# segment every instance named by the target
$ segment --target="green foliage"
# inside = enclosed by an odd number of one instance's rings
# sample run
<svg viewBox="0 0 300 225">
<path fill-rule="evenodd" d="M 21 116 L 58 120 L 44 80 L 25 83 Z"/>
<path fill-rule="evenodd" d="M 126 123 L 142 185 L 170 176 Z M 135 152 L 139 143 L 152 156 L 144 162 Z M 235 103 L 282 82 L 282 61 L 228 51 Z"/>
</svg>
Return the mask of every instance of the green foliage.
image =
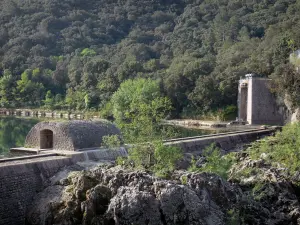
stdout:
<svg viewBox="0 0 300 225">
<path fill-rule="evenodd" d="M 161 142 L 155 144 L 154 157 L 155 161 L 154 170 L 155 171 L 157 175 L 165 177 L 166 176 L 171 172 L 175 170 L 176 162 L 183 158 L 183 153 L 181 148 L 174 146 L 167 146 L 165 145 Z"/>
<path fill-rule="evenodd" d="M 258 175 L 259 171 L 258 169 L 254 167 L 255 168 L 251 167 L 246 167 L 240 170 L 235 172 L 234 177 L 235 179 L 239 179 L 239 180 L 251 177 L 252 176 Z"/>
<path fill-rule="evenodd" d="M 113 148 L 120 147 L 121 145 L 121 141 L 119 136 L 117 135 L 106 135 L 108 136 L 103 136 L 102 139 L 102 144 L 103 146 L 111 149 Z"/>
<path fill-rule="evenodd" d="M 154 159 L 154 148 L 152 144 L 151 143 L 148 143 L 144 144 L 136 144 L 128 149 L 128 160 L 135 168 L 142 169 L 146 169 L 150 170 L 153 166 L 155 164 Z"/>
<path fill-rule="evenodd" d="M 80 54 L 82 55 L 80 56 L 95 56 L 97 53 L 92 49 L 86 48 L 82 50 Z"/>
<path fill-rule="evenodd" d="M 224 178 L 225 179 L 227 179 L 229 170 L 233 164 L 235 160 L 234 152 L 223 156 L 222 155 L 220 150 L 215 144 L 211 144 L 211 145 L 205 148 L 202 154 L 206 159 L 206 162 L 202 167 L 198 168 L 195 164 L 196 162 L 193 158 L 189 171 L 194 172 L 206 172 L 215 173 Z"/>
<path fill-rule="evenodd" d="M 266 155 L 265 160 L 266 160 L 273 165 L 276 166 L 278 163 L 289 169 L 289 171 L 293 174 L 300 169 L 300 124 L 297 123 L 287 125 L 283 128 L 282 132 L 278 132 L 274 137 L 270 137 L 263 139 L 263 140 L 252 145 L 252 148 L 248 149 L 251 159 L 258 159 L 263 153 Z"/>
<path fill-rule="evenodd" d="M 117 157 L 116 161 L 116 165 L 124 166 L 128 166 L 127 163 L 129 162 L 127 158 L 123 157 Z"/>
<path fill-rule="evenodd" d="M 260 181 L 256 182 L 253 188 L 252 189 L 252 193 L 251 193 L 253 197 L 256 201 L 261 201 L 267 197 L 269 193 L 276 191 L 273 188 L 273 186 L 266 182 L 258 182 Z M 272 188 L 273 189 L 271 192 L 270 188 Z"/>
<path fill-rule="evenodd" d="M 274 91 L 276 91 L 286 98 L 290 103 L 291 107 L 299 107 L 300 105 L 300 94 L 299 96 L 300 88 L 300 72 L 295 70 L 295 66 L 290 64 L 286 64 L 281 66 L 276 70 L 276 72 L 274 76 L 275 83 L 275 87 L 273 87 Z"/>
<path fill-rule="evenodd" d="M 0 118 L 0 155 L 5 154 L 3 155 L 9 154 L 9 149 L 13 147 L 19 146 L 23 146 L 25 141 L 26 136 L 32 127 L 39 122 L 38 120 L 34 119 L 23 119 L 6 117 L 4 118 Z"/>
<path fill-rule="evenodd" d="M 100 117 L 105 119 L 109 119 L 113 117 L 112 109 L 112 105 L 111 102 L 109 102 L 105 104 L 103 108 L 101 108 L 100 115 Z"/>
<path fill-rule="evenodd" d="M 183 185 L 187 185 L 188 180 L 187 176 L 182 176 L 181 178 L 181 182 Z"/>
<path fill-rule="evenodd" d="M 2 107 L 7 107 L 14 106 L 14 98 L 15 86 L 15 82 L 13 77 L 10 71 L 6 70 L 5 69 L 3 77 L 0 78 L 0 103 Z"/>
<path fill-rule="evenodd" d="M 196 164 L 197 162 L 197 161 L 195 157 L 193 156 L 192 156 L 190 164 L 190 167 L 188 169 L 189 171 L 194 172 L 198 171 L 199 170 L 199 166 L 198 168 Z"/>
<path fill-rule="evenodd" d="M 33 81 L 34 78 L 31 71 L 26 71 L 22 73 L 21 78 L 21 79 L 17 81 L 16 93 L 17 99 L 20 105 L 23 105 L 27 104 L 30 106 L 40 106 L 44 95 L 45 89 L 42 83 L 37 82 Z"/>
<path fill-rule="evenodd" d="M 111 99 L 112 111 L 117 124 L 122 130 L 125 136 L 125 139 L 130 142 L 140 142 L 144 140 L 138 140 L 137 137 L 141 137 L 148 141 L 155 139 L 156 130 L 161 120 L 167 116 L 171 109 L 171 103 L 168 98 L 164 97 L 163 96 L 160 90 L 159 82 L 154 80 L 140 78 L 142 79 L 128 80 L 122 83 L 119 89 L 114 94 Z"/>
<path fill-rule="evenodd" d="M 230 105 L 226 107 L 225 106 L 224 110 L 222 110 L 221 120 L 225 121 L 234 120 L 236 118 L 237 114 L 237 107 L 233 105 Z"/>
<path fill-rule="evenodd" d="M 234 208 L 227 211 L 227 218 L 226 225 L 246 225 L 246 222 L 244 220 L 244 216 L 241 210 L 236 208 Z"/>
<path fill-rule="evenodd" d="M 154 172 L 157 176 L 164 177 L 169 177 L 170 173 L 174 171 L 176 167 L 176 162 L 183 158 L 183 154 L 181 149 L 177 147 L 173 146 L 168 146 L 164 145 L 161 141 L 155 141 L 157 142 L 149 143 L 137 144 L 130 148 L 129 149 L 129 154 L 128 161 L 125 163 L 121 160 L 118 162 L 123 164 L 132 165 L 136 168 L 150 170 Z"/>
<path fill-rule="evenodd" d="M 49 91 L 55 96 L 60 95 L 61 99 L 53 103 L 53 108 L 82 110 L 101 109 L 108 103 L 121 84 L 127 79 L 148 78 L 160 81 L 161 90 L 171 101 L 173 108 L 172 116 L 191 115 L 200 115 L 225 109 L 226 105 L 236 105 L 238 79 L 246 73 L 253 72 L 266 76 L 273 75 L 277 80 L 286 79 L 281 87 L 279 83 L 277 90 L 290 87 L 290 93 L 297 93 L 297 75 L 292 74 L 290 79 L 279 70 L 288 62 L 289 55 L 300 47 L 299 15 L 300 5 L 298 1 L 283 0 L 267 1 L 243 1 L 239 0 L 217 1 L 178 1 L 166 2 L 145 0 L 137 1 L 100 1 L 95 0 L 57 1 L 45 0 L 42 7 L 35 1 L 16 0 L 9 4 L 4 3 L 0 11 L 0 79 L 0 105 L 7 107 L 39 107 L 44 105 L 45 95 Z M 29 75 L 25 78 L 20 75 L 25 72 Z M 292 85 L 294 77 L 296 85 Z M 29 99 L 31 91 L 35 91 Z M 294 71 L 287 71 L 288 75 Z M 8 93 L 1 93 L 6 89 Z M 75 95 L 74 99 L 69 95 Z M 297 64 L 297 60 L 292 61 Z"/>
<path fill-rule="evenodd" d="M 66 96 L 65 102 L 69 109 L 73 109 L 80 110 L 85 109 L 86 105 L 85 96 L 86 96 L 86 92 L 82 90 L 78 90 L 68 89 Z"/>
<path fill-rule="evenodd" d="M 50 90 L 48 91 L 47 91 L 44 102 L 45 107 L 49 109 L 53 109 L 54 103 L 55 103 L 55 99 L 54 99 Z"/>
</svg>

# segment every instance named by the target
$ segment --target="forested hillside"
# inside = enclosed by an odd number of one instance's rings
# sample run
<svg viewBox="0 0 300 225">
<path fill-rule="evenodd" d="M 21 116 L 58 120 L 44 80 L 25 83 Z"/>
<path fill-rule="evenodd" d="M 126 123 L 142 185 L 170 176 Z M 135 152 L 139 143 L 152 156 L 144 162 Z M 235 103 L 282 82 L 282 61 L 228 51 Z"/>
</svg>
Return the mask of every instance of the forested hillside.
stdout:
<svg viewBox="0 0 300 225">
<path fill-rule="evenodd" d="M 279 76 L 286 65 L 290 53 L 300 47 L 300 0 L 124 0 L 0 0 L 0 97 L 1 107 L 44 107 L 60 109 L 102 109 L 106 107 L 112 95 L 125 80 L 139 78 L 159 79 L 162 93 L 170 98 L 174 109 L 174 116 L 200 113 L 218 109 L 236 103 L 238 78 L 251 71 L 266 76 Z"/>
</svg>

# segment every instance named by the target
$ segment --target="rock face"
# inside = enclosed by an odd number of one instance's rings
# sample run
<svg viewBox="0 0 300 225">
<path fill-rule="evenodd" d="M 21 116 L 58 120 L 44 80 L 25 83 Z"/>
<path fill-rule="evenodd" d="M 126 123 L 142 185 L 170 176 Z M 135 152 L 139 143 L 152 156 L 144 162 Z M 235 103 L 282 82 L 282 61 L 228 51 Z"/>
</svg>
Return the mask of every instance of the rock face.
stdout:
<svg viewBox="0 0 300 225">
<path fill-rule="evenodd" d="M 246 218 L 253 222 L 251 224 L 300 224 L 300 213 L 299 192 L 299 187 L 295 186 L 295 184 L 299 184 L 299 177 L 291 177 L 286 169 L 277 164 L 276 168 L 270 164 L 266 163 L 264 159 L 267 156 L 262 154 L 261 159 L 256 160 L 252 160 L 246 156 L 240 159 L 241 162 L 232 167 L 229 180 L 238 183 L 243 192 L 243 198 L 246 198 L 249 205 L 241 204 L 240 209 L 245 212 L 247 212 Z"/>
<path fill-rule="evenodd" d="M 178 179 L 171 181 L 162 180 L 154 177 L 144 172 L 135 172 L 125 171 L 118 167 L 100 168 L 85 172 L 73 172 L 66 178 L 62 179 L 55 184 L 47 188 L 36 196 L 28 213 L 27 220 L 29 224 L 96 224 L 111 225 L 115 224 L 124 225 L 134 224 L 143 225 L 173 225 L 190 224 L 217 225 L 225 224 L 226 220 L 226 212 L 239 198 L 240 190 L 215 175 L 205 173 L 201 174 L 181 173 L 177 174 Z M 185 180 L 185 185 L 181 184 L 180 180 Z"/>
<path fill-rule="evenodd" d="M 289 95 L 286 94 L 283 100 L 283 102 L 287 110 L 285 110 L 285 124 L 289 123 L 293 123 L 298 122 L 300 121 L 300 108 L 295 107 L 289 99 Z"/>
<path fill-rule="evenodd" d="M 27 215 L 27 220 L 29 225 L 58 224 L 71 225 L 75 224 L 124 225 L 200 225 L 251 224 L 255 225 L 286 224 L 291 225 L 300 223 L 300 213 L 299 194 L 300 190 L 295 184 L 300 183 L 300 175 L 295 176 L 291 181 L 286 169 L 278 167 L 275 168 L 265 162 L 263 158 L 258 160 L 251 160 L 243 153 L 238 163 L 231 168 L 229 182 L 216 175 L 208 173 L 192 173 L 181 171 L 177 171 L 173 174 L 172 181 L 157 178 L 145 172 L 137 172 L 124 170 L 120 167 L 99 167 L 88 171 L 72 172 L 66 177 L 51 183 L 51 185 L 42 192 L 37 194 Z"/>
</svg>

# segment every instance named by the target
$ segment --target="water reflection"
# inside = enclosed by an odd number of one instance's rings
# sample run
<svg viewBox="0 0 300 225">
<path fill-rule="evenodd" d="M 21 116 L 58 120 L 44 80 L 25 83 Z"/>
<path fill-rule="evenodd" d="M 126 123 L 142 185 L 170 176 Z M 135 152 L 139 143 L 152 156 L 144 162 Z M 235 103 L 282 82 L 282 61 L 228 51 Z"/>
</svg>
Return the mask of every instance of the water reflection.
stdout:
<svg viewBox="0 0 300 225">
<path fill-rule="evenodd" d="M 25 119 L 10 117 L 1 117 L 0 120 L 0 156 L 2 155 L 6 155 L 11 147 L 22 146 L 24 145 L 25 139 L 27 134 L 33 126 L 39 122 L 39 120 L 37 119 Z"/>
</svg>

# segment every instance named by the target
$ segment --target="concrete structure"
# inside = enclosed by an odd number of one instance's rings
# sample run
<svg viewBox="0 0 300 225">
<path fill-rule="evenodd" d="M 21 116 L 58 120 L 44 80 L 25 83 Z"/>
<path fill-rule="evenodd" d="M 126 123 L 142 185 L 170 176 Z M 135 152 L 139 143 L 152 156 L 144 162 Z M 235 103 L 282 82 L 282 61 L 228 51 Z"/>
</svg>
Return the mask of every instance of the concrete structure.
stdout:
<svg viewBox="0 0 300 225">
<path fill-rule="evenodd" d="M 26 148 L 41 149 L 47 150 L 51 149 L 65 151 L 73 151 L 91 148 L 97 148 L 101 146 L 102 141 L 102 137 L 108 135 L 121 135 L 121 134 L 118 128 L 108 121 L 103 120 L 101 121 L 91 121 L 71 120 L 73 121 L 53 122 L 43 122 L 39 123 L 32 128 L 28 134 L 26 138 L 25 145 Z"/>
<path fill-rule="evenodd" d="M 184 138 L 174 139 L 164 141 L 164 144 L 167 145 L 177 146 L 183 149 L 183 153 L 190 153 L 194 155 L 201 155 L 203 150 L 210 145 L 214 143 L 225 152 L 229 152 L 243 146 L 244 145 L 273 134 L 277 131 L 277 126 L 276 128 L 264 129 L 253 129 L 245 131 L 238 131 L 218 134 L 206 135 L 201 136 L 197 137 Z"/>
<path fill-rule="evenodd" d="M 238 116 L 239 120 L 246 121 L 250 124 L 256 124 L 279 125 L 283 125 L 284 121 L 284 115 L 276 101 L 276 97 L 270 92 L 271 79 L 257 77 L 253 74 L 247 74 L 245 78 L 240 80 L 238 91 L 238 102 L 239 114 Z"/>
<path fill-rule="evenodd" d="M 66 152 L 66 155 L 54 155 L 46 154 L 48 155 L 31 156 L 20 158 L 17 160 L 8 159 L 0 160 L 0 225 L 22 225 L 26 224 L 25 219 L 27 210 L 31 203 L 34 196 L 45 188 L 51 177 L 68 166 L 74 165 L 75 168 L 79 166 L 75 163 L 82 164 L 79 163 L 93 163 L 90 161 L 95 161 L 106 160 L 110 161 L 114 160 L 118 157 L 127 157 L 127 151 L 123 148 L 113 150 L 103 149 L 94 150 L 83 152 Z"/>
</svg>

